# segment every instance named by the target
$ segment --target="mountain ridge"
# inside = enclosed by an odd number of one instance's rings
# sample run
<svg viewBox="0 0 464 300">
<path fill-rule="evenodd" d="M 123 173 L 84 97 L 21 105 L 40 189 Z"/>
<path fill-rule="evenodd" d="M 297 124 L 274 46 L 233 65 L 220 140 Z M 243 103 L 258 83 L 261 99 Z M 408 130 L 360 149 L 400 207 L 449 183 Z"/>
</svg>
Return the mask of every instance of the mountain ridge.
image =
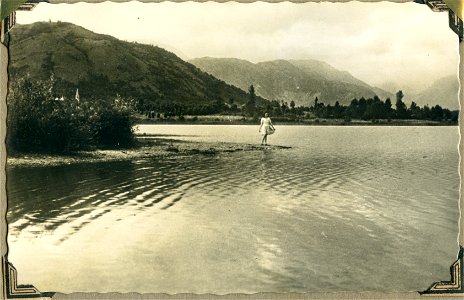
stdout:
<svg viewBox="0 0 464 300">
<path fill-rule="evenodd" d="M 446 108 L 457 110 L 459 109 L 459 99 L 458 95 L 459 89 L 459 81 L 457 75 L 450 75 L 440 78 L 435 81 L 427 88 L 415 94 L 412 94 L 411 97 L 405 96 L 405 98 L 408 102 L 413 101 L 417 104 L 421 106 L 427 105 L 431 106 L 435 106 L 437 104 Z"/>
<path fill-rule="evenodd" d="M 9 75 L 12 80 L 18 77 L 29 76 L 38 80 L 44 80 L 53 75 L 57 81 L 57 91 L 68 97 L 73 97 L 78 87 L 81 97 L 105 97 L 117 94 L 137 99 L 143 109 L 172 109 L 173 104 L 182 106 L 180 113 L 204 114 L 218 112 L 229 104 L 243 105 L 249 100 L 248 89 L 253 83 L 260 102 L 266 100 L 293 101 L 298 105 L 312 106 L 315 97 L 327 104 L 335 104 L 336 100 L 341 104 L 348 105 L 353 98 L 368 98 L 377 95 L 382 99 L 391 98 L 394 103 L 394 95 L 365 83 L 348 72 L 339 70 L 325 62 L 311 59 L 277 60 L 255 63 L 243 59 L 203 57 L 185 61 L 176 55 L 160 47 L 132 42 L 122 41 L 109 35 L 98 34 L 74 24 L 62 22 L 39 22 L 28 25 L 18 25 L 11 31 Z M 454 76 L 449 76 L 420 93 L 405 96 L 406 101 L 414 101 L 420 105 L 432 105 L 439 104 L 445 107 L 458 108 L 457 95 L 459 84 Z"/>
<path fill-rule="evenodd" d="M 258 95 L 271 100 L 295 101 L 298 105 L 311 105 L 315 97 L 326 104 L 333 104 L 337 101 L 342 104 L 348 104 L 354 98 L 379 96 L 384 98 L 393 97 L 393 94 L 371 86 L 353 76 L 349 72 L 338 70 L 325 62 L 311 59 L 299 60 L 276 60 L 254 63 L 243 59 L 203 57 L 190 60 L 188 61 L 204 71 L 228 83 L 245 90 L 249 85 L 254 84 Z"/>
<path fill-rule="evenodd" d="M 225 103 L 232 101 L 238 104 L 244 104 L 249 98 L 247 93 L 216 78 L 202 71 L 193 65 L 184 61 L 174 54 L 159 47 L 120 40 L 108 35 L 98 34 L 72 23 L 58 22 L 40 22 L 28 25 L 17 25 L 10 33 L 10 54 L 9 77 L 13 80 L 18 77 L 27 76 L 43 81 L 53 75 L 57 82 L 57 91 L 71 98 L 79 87 L 80 97 L 104 97 L 118 95 L 136 98 L 144 106 L 171 106 L 175 104 L 187 107 L 194 113 L 211 113 Z"/>
</svg>

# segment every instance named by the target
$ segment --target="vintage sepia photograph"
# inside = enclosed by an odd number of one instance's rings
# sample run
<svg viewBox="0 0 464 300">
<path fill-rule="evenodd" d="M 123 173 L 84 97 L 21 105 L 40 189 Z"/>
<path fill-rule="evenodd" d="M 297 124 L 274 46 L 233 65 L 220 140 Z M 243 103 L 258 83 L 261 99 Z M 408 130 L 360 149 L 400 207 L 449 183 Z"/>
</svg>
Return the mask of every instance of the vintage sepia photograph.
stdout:
<svg viewBox="0 0 464 300">
<path fill-rule="evenodd" d="M 422 1 L 402 3 L 379 2 L 313 3 L 120 2 L 70 3 L 30 1 L 29 6 L 14 13 L 14 24 L 2 40 L 9 50 L 6 143 L 8 260 L 17 270 L 19 282 L 30 284 L 42 292 L 110 292 L 219 294 L 273 292 L 423 292 L 435 282 L 450 279 L 450 267 L 458 255 L 459 211 L 459 37 L 450 27 L 448 10 Z"/>
</svg>

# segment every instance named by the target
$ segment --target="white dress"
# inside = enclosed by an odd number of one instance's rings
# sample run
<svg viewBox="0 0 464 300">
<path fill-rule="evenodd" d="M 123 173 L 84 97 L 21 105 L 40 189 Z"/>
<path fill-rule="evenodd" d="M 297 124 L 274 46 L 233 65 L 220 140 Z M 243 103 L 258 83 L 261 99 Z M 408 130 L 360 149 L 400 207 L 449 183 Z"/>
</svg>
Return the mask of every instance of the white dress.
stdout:
<svg viewBox="0 0 464 300">
<path fill-rule="evenodd" d="M 261 126 L 260 133 L 263 135 L 267 134 L 268 135 L 273 134 L 275 130 L 273 128 L 271 120 L 269 117 L 265 117 L 261 118 Z"/>
</svg>

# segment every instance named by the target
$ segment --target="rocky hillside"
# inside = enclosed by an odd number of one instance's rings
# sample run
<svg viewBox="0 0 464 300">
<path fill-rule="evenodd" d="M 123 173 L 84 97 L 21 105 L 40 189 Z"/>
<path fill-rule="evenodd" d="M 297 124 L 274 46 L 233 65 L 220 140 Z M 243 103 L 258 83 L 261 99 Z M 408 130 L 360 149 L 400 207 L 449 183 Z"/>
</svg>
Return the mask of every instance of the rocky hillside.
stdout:
<svg viewBox="0 0 464 300">
<path fill-rule="evenodd" d="M 69 23 L 42 22 L 29 25 L 18 25 L 11 31 L 9 72 L 11 81 L 23 76 L 29 76 L 35 79 L 48 79 L 52 74 L 57 82 L 58 92 L 68 97 L 73 96 L 78 87 L 81 98 L 113 96 L 117 94 L 134 97 L 143 104 L 175 103 L 190 107 L 210 107 L 220 103 L 230 103 L 232 99 L 236 104 L 244 104 L 248 99 L 248 94 L 242 90 L 217 79 L 160 47 L 122 41 L 107 35 L 98 34 Z"/>
</svg>

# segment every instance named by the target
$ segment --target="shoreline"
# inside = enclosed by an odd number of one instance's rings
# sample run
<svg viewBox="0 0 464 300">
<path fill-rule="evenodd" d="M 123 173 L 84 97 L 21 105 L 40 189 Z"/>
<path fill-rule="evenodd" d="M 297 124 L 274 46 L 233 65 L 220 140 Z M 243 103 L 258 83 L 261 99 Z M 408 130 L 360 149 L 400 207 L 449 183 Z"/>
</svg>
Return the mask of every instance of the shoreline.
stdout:
<svg viewBox="0 0 464 300">
<path fill-rule="evenodd" d="M 135 145 L 129 148 L 97 149 L 74 151 L 67 153 L 27 153 L 27 152 L 8 154 L 7 159 L 6 167 L 11 168 L 22 166 L 34 167 L 39 166 L 54 166 L 91 163 L 126 161 L 134 159 L 149 158 L 182 157 L 197 155 L 216 155 L 222 153 L 229 153 L 242 151 L 275 150 L 289 149 L 293 147 L 275 145 L 261 146 L 259 143 L 253 144 L 226 142 L 197 142 L 193 141 L 172 139 L 167 137 L 163 138 L 159 135 L 139 134 L 135 134 Z M 346 124 L 322 121 L 318 123 L 301 123 L 279 122 L 278 125 L 306 126 L 429 126 L 433 127 L 440 126 L 457 126 L 457 125 L 440 122 L 431 123 L 427 122 L 416 122 L 419 120 L 409 120 L 409 123 L 392 121 L 388 123 L 374 123 L 366 121 L 352 122 Z M 240 121 L 200 121 L 192 122 L 171 120 L 170 122 L 164 121 L 153 121 L 146 123 L 138 123 L 134 125 L 177 125 L 256 125 L 256 123 Z"/>
<path fill-rule="evenodd" d="M 311 126 L 459 126 L 459 122 L 449 122 L 425 120 L 407 119 L 403 120 L 399 119 L 393 119 L 389 121 L 385 119 L 381 119 L 373 121 L 357 120 L 351 120 L 349 123 L 342 119 L 314 119 L 298 121 L 281 120 L 278 118 L 274 118 L 272 122 L 276 125 Z M 195 120 L 188 118 L 184 120 L 170 119 L 161 120 L 139 119 L 137 120 L 136 125 L 255 125 L 259 124 L 259 120 L 249 120 L 231 119 L 226 115 L 220 115 L 216 116 L 203 116 L 206 118 L 199 118 Z"/>
<path fill-rule="evenodd" d="M 6 168 L 24 167 L 58 166 L 89 163 L 95 163 L 125 161 L 136 159 L 149 158 L 185 157 L 197 155 L 206 155 L 210 156 L 225 153 L 229 153 L 247 151 L 272 150 L 280 150 L 293 148 L 288 146 L 271 145 L 263 146 L 256 144 L 245 144 L 222 142 L 199 142 L 160 138 L 147 136 L 145 137 L 136 137 L 136 144 L 133 148 L 121 149 L 102 149 L 79 151 L 61 154 L 37 153 L 19 153 L 7 156 Z"/>
</svg>

